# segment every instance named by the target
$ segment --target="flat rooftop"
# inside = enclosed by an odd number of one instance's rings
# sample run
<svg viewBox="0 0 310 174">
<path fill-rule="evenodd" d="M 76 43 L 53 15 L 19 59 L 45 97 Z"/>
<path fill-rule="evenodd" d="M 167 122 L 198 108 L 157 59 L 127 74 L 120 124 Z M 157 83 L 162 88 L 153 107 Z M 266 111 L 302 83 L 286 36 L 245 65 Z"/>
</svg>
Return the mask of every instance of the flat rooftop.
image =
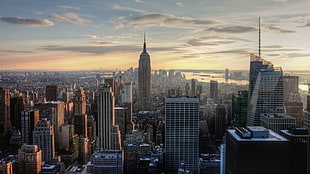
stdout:
<svg viewBox="0 0 310 174">
<path fill-rule="evenodd" d="M 228 129 L 227 131 L 238 141 L 248 142 L 253 141 L 257 142 L 261 141 L 272 142 L 284 142 L 289 141 L 289 140 L 285 138 L 273 131 L 268 129 L 269 133 L 269 137 L 267 138 L 252 138 L 246 139 L 248 138 L 242 138 L 236 133 L 235 129 Z M 259 129 L 263 129 L 261 128 L 256 128 Z M 265 127 L 264 129 L 266 129 Z"/>
</svg>

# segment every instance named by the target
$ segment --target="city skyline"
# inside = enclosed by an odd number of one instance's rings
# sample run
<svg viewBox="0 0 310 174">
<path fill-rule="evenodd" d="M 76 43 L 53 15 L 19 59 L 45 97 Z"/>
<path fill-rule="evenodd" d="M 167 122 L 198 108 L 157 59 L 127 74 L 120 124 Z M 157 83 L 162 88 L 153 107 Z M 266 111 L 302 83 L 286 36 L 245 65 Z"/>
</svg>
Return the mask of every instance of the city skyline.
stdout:
<svg viewBox="0 0 310 174">
<path fill-rule="evenodd" d="M 215 69 L 219 70 L 224 68 L 245 70 L 249 69 L 249 57 L 250 53 L 258 54 L 258 16 L 261 16 L 262 46 L 261 56 L 286 70 L 310 70 L 309 59 L 310 55 L 309 46 L 310 41 L 305 36 L 309 35 L 310 19 L 309 10 L 310 2 L 305 0 L 291 1 L 287 0 L 259 1 L 260 2 L 240 0 L 232 2 L 228 1 L 215 2 L 211 1 L 148 1 L 144 0 L 120 1 L 94 1 L 88 2 L 72 0 L 60 2 L 31 0 L 24 2 L 14 0 L 0 2 L 0 39 L 1 43 L 0 50 L 0 70 L 97 70 L 127 69 L 131 67 L 138 67 L 138 59 L 143 41 L 143 31 L 147 32 L 148 49 L 152 57 L 152 69 Z"/>
</svg>

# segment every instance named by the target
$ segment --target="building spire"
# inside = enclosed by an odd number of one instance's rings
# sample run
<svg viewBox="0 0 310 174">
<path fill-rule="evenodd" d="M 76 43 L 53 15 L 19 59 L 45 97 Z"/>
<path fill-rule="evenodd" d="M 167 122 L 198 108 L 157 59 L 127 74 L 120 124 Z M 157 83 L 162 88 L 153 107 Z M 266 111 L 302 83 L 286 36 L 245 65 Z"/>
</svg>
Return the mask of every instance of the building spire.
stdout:
<svg viewBox="0 0 310 174">
<path fill-rule="evenodd" d="M 144 41 L 143 48 L 143 52 L 146 53 L 146 34 L 144 30 Z"/>
<path fill-rule="evenodd" d="M 259 53 L 259 57 L 261 57 L 261 34 L 260 21 L 260 16 L 259 19 L 259 51 L 258 49 Z"/>
</svg>

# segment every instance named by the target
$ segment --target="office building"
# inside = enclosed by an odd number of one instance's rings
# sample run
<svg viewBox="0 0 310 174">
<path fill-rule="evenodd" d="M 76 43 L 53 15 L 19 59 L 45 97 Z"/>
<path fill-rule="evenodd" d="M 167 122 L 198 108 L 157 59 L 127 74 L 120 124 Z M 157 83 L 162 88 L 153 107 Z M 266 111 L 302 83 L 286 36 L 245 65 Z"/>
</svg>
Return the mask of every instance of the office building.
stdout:
<svg viewBox="0 0 310 174">
<path fill-rule="evenodd" d="M 191 96 L 194 97 L 196 96 L 196 81 L 197 80 L 193 79 L 191 81 Z"/>
<path fill-rule="evenodd" d="M 52 160 L 54 158 L 55 154 L 54 132 L 53 124 L 52 126 L 51 123 L 51 122 L 45 118 L 40 120 L 39 121 L 35 127 L 33 131 L 33 144 L 38 146 L 41 151 L 42 149 L 42 160 L 46 162 L 48 162 Z"/>
<path fill-rule="evenodd" d="M 116 150 L 112 148 L 116 146 L 114 143 L 116 143 L 112 137 L 113 129 L 113 125 L 115 124 L 115 120 L 114 99 L 114 95 L 112 91 L 112 90 L 108 84 L 101 84 L 100 87 L 97 92 L 97 98 L 98 118 L 97 124 L 98 132 L 99 149 L 110 150 Z"/>
<path fill-rule="evenodd" d="M 46 87 L 46 94 L 45 92 L 46 96 L 46 101 L 57 101 L 58 93 L 57 85 L 49 85 L 47 86 Z"/>
<path fill-rule="evenodd" d="M 211 80 L 210 83 L 210 98 L 213 99 L 217 104 L 218 100 L 218 82 L 214 80 Z"/>
<path fill-rule="evenodd" d="M 308 128 L 302 128 L 290 127 L 286 130 L 282 130 L 280 131 L 280 135 L 290 140 L 291 149 L 290 160 L 291 158 L 290 165 L 290 172 L 291 174 L 300 173 L 300 174 L 305 173 L 309 173 L 310 171 L 310 154 L 309 147 L 310 135 L 307 129 Z"/>
<path fill-rule="evenodd" d="M 132 103 L 132 95 L 133 97 L 132 88 L 132 82 L 126 82 L 124 86 L 124 88 L 122 92 L 122 96 L 121 103 Z"/>
<path fill-rule="evenodd" d="M 296 125 L 296 118 L 289 116 L 290 115 L 272 113 L 264 113 L 266 114 L 261 114 L 261 116 L 260 118 L 262 126 L 264 126 L 264 127 L 272 130 L 278 133 L 280 133 L 280 130 L 286 130 L 290 127 L 295 127 Z"/>
<path fill-rule="evenodd" d="M 263 174 L 289 174 L 290 168 L 290 147 L 289 140 L 272 131 L 260 126 L 251 126 L 246 128 L 240 127 L 233 129 L 228 129 L 226 132 L 226 174 Z"/>
<path fill-rule="evenodd" d="M 22 144 L 32 144 L 33 142 L 33 136 L 32 132 L 34 129 L 39 120 L 39 111 L 37 110 L 28 110 L 26 111 L 22 111 L 21 114 L 21 132 Z"/>
<path fill-rule="evenodd" d="M 226 130 L 226 109 L 224 105 L 220 104 L 219 103 L 216 107 L 215 124 L 215 135 L 216 139 L 221 140 L 224 135 L 224 134 Z"/>
<path fill-rule="evenodd" d="M 248 92 L 246 91 L 238 91 L 238 94 L 232 96 L 232 125 L 235 127 L 245 127 L 246 125 L 247 118 L 248 100 Z"/>
<path fill-rule="evenodd" d="M 11 128 L 10 113 L 10 91 L 9 89 L 5 89 L 1 87 L 0 88 L 0 136 L 4 136 L 7 135 L 7 134 Z M 2 144 L 4 143 L 3 140 L 0 144 Z"/>
<path fill-rule="evenodd" d="M 26 108 L 26 100 L 24 95 L 20 95 L 16 97 L 12 97 L 10 100 L 10 112 L 11 116 L 10 116 L 12 127 L 13 128 L 20 130 L 21 130 L 21 112 L 25 110 Z"/>
<path fill-rule="evenodd" d="M 59 128 L 64 122 L 64 102 L 60 101 L 48 101 L 50 102 L 38 103 L 35 104 L 35 108 L 39 110 L 40 119 L 47 118 L 47 120 L 50 120 L 54 128 L 55 138 L 55 148 L 58 149 L 59 145 Z"/>
<path fill-rule="evenodd" d="M 165 151 L 166 149 L 165 158 L 165 168 L 167 173 L 176 173 L 179 166 L 180 162 L 186 163 L 187 169 L 196 174 L 198 173 L 199 144 L 199 98 L 165 98 Z"/>
<path fill-rule="evenodd" d="M 103 174 L 101 173 L 108 174 L 122 174 L 123 172 L 123 155 L 121 150 L 106 150 L 104 151 L 98 151 L 93 154 L 91 158 L 91 161 L 87 163 L 87 173 L 90 174 Z"/>
<path fill-rule="evenodd" d="M 18 173 L 23 174 L 39 174 L 41 173 L 42 159 L 42 152 L 37 145 L 22 145 L 20 149 L 18 151 Z"/>
<path fill-rule="evenodd" d="M 87 135 L 87 124 L 86 105 L 86 96 L 84 92 L 85 91 L 80 88 L 75 92 L 73 107 L 74 119 L 75 133 L 82 136 L 86 137 Z"/>
<path fill-rule="evenodd" d="M 297 76 L 283 76 L 283 86 L 284 100 L 285 104 L 287 102 L 300 102 L 301 99 L 299 93 L 299 86 L 298 88 L 299 82 L 299 77 Z"/>
<path fill-rule="evenodd" d="M 151 66 L 150 57 L 146 50 L 146 46 L 145 35 L 144 36 L 144 40 L 143 51 L 140 56 L 139 62 L 138 73 L 138 94 L 140 107 L 139 107 L 141 111 L 151 110 Z"/>
<path fill-rule="evenodd" d="M 261 58 L 261 57 L 251 54 L 250 68 L 249 89 L 249 94 L 247 124 L 249 126 L 256 126 L 260 125 L 260 114 L 265 113 L 284 113 L 283 90 L 283 73 L 281 67 L 274 67 L 272 63 Z"/>
</svg>

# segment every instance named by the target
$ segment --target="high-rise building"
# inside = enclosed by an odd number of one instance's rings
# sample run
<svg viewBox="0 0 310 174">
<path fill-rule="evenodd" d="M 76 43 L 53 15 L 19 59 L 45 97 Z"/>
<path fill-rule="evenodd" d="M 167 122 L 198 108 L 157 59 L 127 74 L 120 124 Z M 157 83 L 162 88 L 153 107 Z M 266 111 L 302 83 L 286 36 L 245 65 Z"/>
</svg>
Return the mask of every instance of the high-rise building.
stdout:
<svg viewBox="0 0 310 174">
<path fill-rule="evenodd" d="M 22 145 L 20 149 L 18 151 L 18 173 L 25 174 L 39 174 L 41 173 L 42 159 L 42 152 L 37 145 Z"/>
<path fill-rule="evenodd" d="M 99 174 L 103 173 L 108 174 L 122 174 L 123 172 L 123 155 L 121 150 L 106 150 L 104 151 L 98 151 L 93 154 L 91 158 L 91 161 L 87 163 L 87 173 L 90 174 Z"/>
<path fill-rule="evenodd" d="M 246 126 L 247 116 L 248 98 L 248 92 L 246 91 L 238 91 L 238 94 L 232 96 L 232 112 L 233 126 L 238 127 L 244 127 Z"/>
<path fill-rule="evenodd" d="M 24 95 L 19 95 L 21 96 L 13 97 L 10 100 L 10 112 L 11 116 L 10 116 L 12 127 L 14 127 L 16 129 L 21 130 L 21 112 L 25 110 L 26 108 L 26 100 Z"/>
<path fill-rule="evenodd" d="M 140 56 L 139 62 L 138 73 L 138 94 L 140 107 L 140 110 L 151 110 L 151 68 L 150 57 L 146 50 L 146 46 L 145 35 L 144 36 L 144 40 L 143 51 Z"/>
<path fill-rule="evenodd" d="M 224 105 L 220 104 L 219 103 L 216 107 L 215 124 L 215 135 L 216 139 L 222 139 L 222 138 L 224 135 L 226 128 L 226 109 Z"/>
<path fill-rule="evenodd" d="M 50 85 L 46 86 L 46 101 L 57 101 L 58 93 L 57 85 Z"/>
<path fill-rule="evenodd" d="M 81 135 L 85 137 L 87 136 L 87 124 L 86 105 L 86 96 L 83 90 L 79 88 L 75 93 L 74 100 L 74 105 L 73 103 L 74 111 L 74 117 L 75 133 L 79 135 Z"/>
<path fill-rule="evenodd" d="M 249 126 L 248 128 L 240 127 L 233 129 L 228 129 L 226 132 L 226 167 L 225 174 L 263 174 L 290 174 L 290 147 L 289 140 L 272 131 L 260 126 Z"/>
<path fill-rule="evenodd" d="M 167 173 L 169 172 L 176 173 L 180 163 L 182 162 L 186 163 L 186 168 L 195 174 L 199 173 L 198 172 L 199 144 L 199 98 L 165 98 L 165 151 L 165 162 Z"/>
<path fill-rule="evenodd" d="M 32 144 L 33 142 L 33 136 L 32 132 L 34 129 L 39 120 L 39 111 L 37 110 L 29 110 L 25 111 L 22 111 L 21 114 L 21 131 L 22 143 L 25 144 Z"/>
<path fill-rule="evenodd" d="M 113 129 L 113 125 L 115 124 L 115 120 L 114 99 L 114 95 L 112 91 L 112 90 L 108 84 L 101 84 L 100 87 L 97 92 L 97 98 L 98 118 L 97 125 L 98 131 L 99 147 L 100 149 L 109 150 L 116 150 L 112 148 L 116 146 L 115 145 L 112 137 Z"/>
<path fill-rule="evenodd" d="M 123 92 L 122 95 L 122 103 L 132 103 L 132 82 L 126 82 L 124 86 Z"/>
<path fill-rule="evenodd" d="M 307 129 L 308 128 L 298 128 L 294 127 L 294 128 L 291 127 L 287 129 L 289 130 L 282 130 L 280 131 L 280 135 L 290 140 L 291 148 L 291 153 L 290 160 L 291 158 L 290 165 L 290 173 L 303 173 L 307 174 L 310 173 L 310 151 L 309 147 L 310 135 Z"/>
<path fill-rule="evenodd" d="M 191 81 L 191 96 L 194 96 L 192 97 L 196 96 L 196 81 L 197 80 L 193 79 Z"/>
<path fill-rule="evenodd" d="M 54 128 L 55 138 L 55 148 L 58 149 L 59 145 L 59 128 L 64 122 L 64 102 L 58 101 L 48 101 L 50 102 L 41 103 L 37 103 L 35 104 L 35 108 L 40 110 L 39 111 L 40 119 L 47 118 L 47 120 L 50 120 Z"/>
<path fill-rule="evenodd" d="M 296 118 L 292 117 L 288 115 L 272 113 L 264 113 L 266 114 L 261 114 L 261 116 L 260 118 L 262 126 L 263 126 L 274 131 L 278 133 L 280 133 L 281 130 L 286 130 L 290 127 L 295 127 L 296 125 Z"/>
<path fill-rule="evenodd" d="M 211 80 L 210 83 L 210 98 L 212 98 L 217 104 L 218 100 L 218 82 L 214 80 Z"/>
<path fill-rule="evenodd" d="M 54 132 L 53 125 L 51 125 L 51 122 L 45 118 L 40 120 L 39 121 L 35 127 L 33 131 L 33 144 L 38 146 L 41 151 L 42 149 L 42 160 L 46 162 L 49 162 L 54 158 L 55 154 Z"/>
<path fill-rule="evenodd" d="M 299 82 L 299 76 L 283 76 L 283 88 L 284 98 L 284 102 L 300 102 L 299 87 L 298 88 Z"/>
<path fill-rule="evenodd" d="M 0 88 L 0 136 L 3 136 L 7 134 L 11 128 L 10 115 L 10 91 L 9 89 L 5 89 L 1 87 Z M 2 142 L 0 143 L 1 145 L 2 143 Z"/>
<path fill-rule="evenodd" d="M 261 57 L 251 54 L 250 68 L 249 87 L 249 94 L 247 122 L 247 126 L 260 125 L 260 114 L 265 113 L 284 113 L 283 90 L 283 73 L 281 67 L 274 67 L 272 63 L 261 58 Z"/>
</svg>

